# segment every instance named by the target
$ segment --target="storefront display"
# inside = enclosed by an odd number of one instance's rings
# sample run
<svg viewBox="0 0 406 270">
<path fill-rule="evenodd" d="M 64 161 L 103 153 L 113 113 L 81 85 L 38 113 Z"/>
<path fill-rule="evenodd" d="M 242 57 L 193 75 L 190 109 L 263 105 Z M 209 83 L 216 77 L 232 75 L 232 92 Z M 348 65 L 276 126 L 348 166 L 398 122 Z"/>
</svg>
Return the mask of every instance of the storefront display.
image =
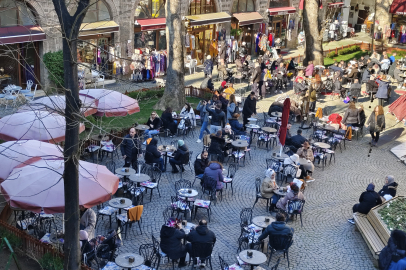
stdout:
<svg viewBox="0 0 406 270">
<path fill-rule="evenodd" d="M 156 77 L 165 75 L 167 67 L 167 55 L 166 51 L 161 51 L 151 50 L 146 48 L 144 49 L 135 49 L 132 57 L 132 61 L 130 65 L 130 68 L 132 72 L 131 76 L 131 80 L 136 81 L 145 81 L 152 80 Z"/>
<path fill-rule="evenodd" d="M 287 41 L 291 39 L 291 33 L 295 26 L 293 19 L 290 19 L 290 14 L 296 13 L 296 8 L 287 6 L 285 7 L 277 7 L 268 9 L 269 16 L 269 20 L 268 29 L 269 33 L 272 34 L 274 40 L 280 39 L 280 47 L 285 48 L 287 44 Z M 275 3 L 274 1 L 270 3 Z M 280 3 L 277 4 L 280 6 Z"/>
<path fill-rule="evenodd" d="M 238 41 L 238 45 L 241 46 L 242 42 L 245 42 L 248 52 L 251 52 L 252 48 L 254 33 L 254 29 L 256 24 L 262 23 L 265 19 L 257 12 L 248 12 L 244 13 L 234 13 L 231 25 L 231 28 L 237 31 L 231 31 L 236 33 L 235 37 Z"/>
</svg>

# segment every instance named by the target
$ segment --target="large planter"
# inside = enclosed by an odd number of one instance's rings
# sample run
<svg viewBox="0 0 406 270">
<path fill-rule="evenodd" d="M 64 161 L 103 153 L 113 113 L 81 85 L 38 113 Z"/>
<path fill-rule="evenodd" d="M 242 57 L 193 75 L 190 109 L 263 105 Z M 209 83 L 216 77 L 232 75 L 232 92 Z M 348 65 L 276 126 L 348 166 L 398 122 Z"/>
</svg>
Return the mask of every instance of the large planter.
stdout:
<svg viewBox="0 0 406 270">
<path fill-rule="evenodd" d="M 388 241 L 391 233 L 390 227 L 389 229 L 388 226 L 383 219 L 383 218 L 379 212 L 379 210 L 383 209 L 384 207 L 388 207 L 388 204 L 390 204 L 400 199 L 400 200 L 404 200 L 406 198 L 403 196 L 397 196 L 392 199 L 388 201 L 387 201 L 380 205 L 375 207 L 368 213 L 367 218 L 370 223 L 373 227 L 382 241 L 383 241 L 386 245 Z"/>
</svg>

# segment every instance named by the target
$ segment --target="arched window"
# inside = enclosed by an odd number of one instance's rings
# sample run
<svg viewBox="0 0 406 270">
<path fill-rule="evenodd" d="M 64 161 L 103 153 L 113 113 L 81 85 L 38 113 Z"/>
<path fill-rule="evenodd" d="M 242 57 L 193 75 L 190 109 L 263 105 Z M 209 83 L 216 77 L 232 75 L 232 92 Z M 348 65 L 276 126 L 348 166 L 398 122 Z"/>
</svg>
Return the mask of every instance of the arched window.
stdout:
<svg viewBox="0 0 406 270">
<path fill-rule="evenodd" d="M 165 17 L 165 0 L 140 0 L 135 12 L 135 19 L 152 18 Z"/>
<path fill-rule="evenodd" d="M 211 13 L 215 12 L 215 9 L 214 0 L 193 0 L 190 4 L 189 11 L 189 15 L 195 15 Z"/>
<path fill-rule="evenodd" d="M 233 5 L 232 11 L 233 13 L 246 12 L 251 12 L 255 11 L 255 4 L 254 0 L 234 0 Z"/>
<path fill-rule="evenodd" d="M 38 25 L 32 8 L 25 3 L 19 1 L 11 0 L 0 0 L 0 27 L 14 26 L 21 25 Z"/>
<path fill-rule="evenodd" d="M 110 21 L 111 17 L 108 9 L 106 4 L 101 0 L 90 0 L 89 7 L 85 17 L 83 21 L 83 23 L 90 23 L 100 21 Z"/>
</svg>

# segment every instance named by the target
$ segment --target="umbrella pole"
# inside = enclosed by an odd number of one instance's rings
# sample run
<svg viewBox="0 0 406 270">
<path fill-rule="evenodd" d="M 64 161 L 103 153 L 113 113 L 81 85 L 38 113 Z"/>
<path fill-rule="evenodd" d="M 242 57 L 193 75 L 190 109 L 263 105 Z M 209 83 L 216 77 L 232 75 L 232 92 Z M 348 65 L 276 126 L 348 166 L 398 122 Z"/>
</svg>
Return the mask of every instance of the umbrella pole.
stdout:
<svg viewBox="0 0 406 270">
<path fill-rule="evenodd" d="M 63 220 L 62 225 L 62 233 L 65 233 L 65 226 L 64 213 L 62 213 L 62 220 L 63 218 L 62 222 Z"/>
<path fill-rule="evenodd" d="M 281 145 L 280 149 L 280 153 L 279 153 L 281 157 L 282 155 L 283 145 Z"/>
</svg>

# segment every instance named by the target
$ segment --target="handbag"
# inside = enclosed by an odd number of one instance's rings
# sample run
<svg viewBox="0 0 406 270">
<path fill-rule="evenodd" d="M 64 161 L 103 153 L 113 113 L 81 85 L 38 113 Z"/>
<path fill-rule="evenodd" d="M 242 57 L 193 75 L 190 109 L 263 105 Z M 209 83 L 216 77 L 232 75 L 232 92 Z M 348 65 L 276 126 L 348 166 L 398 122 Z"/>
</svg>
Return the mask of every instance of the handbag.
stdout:
<svg viewBox="0 0 406 270">
<path fill-rule="evenodd" d="M 298 168 L 296 174 L 296 178 L 300 178 L 300 177 L 302 170 Z"/>
</svg>

